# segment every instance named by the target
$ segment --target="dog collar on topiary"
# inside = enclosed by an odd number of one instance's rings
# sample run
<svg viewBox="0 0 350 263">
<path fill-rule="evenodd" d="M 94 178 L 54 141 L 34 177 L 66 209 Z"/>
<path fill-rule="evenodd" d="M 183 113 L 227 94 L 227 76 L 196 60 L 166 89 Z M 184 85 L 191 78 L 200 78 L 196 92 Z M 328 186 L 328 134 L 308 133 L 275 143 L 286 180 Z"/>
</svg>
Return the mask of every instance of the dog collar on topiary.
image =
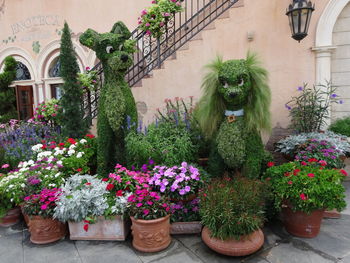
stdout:
<svg viewBox="0 0 350 263">
<path fill-rule="evenodd" d="M 241 110 L 234 111 L 226 110 L 225 112 L 225 116 L 229 117 L 230 116 L 235 116 L 237 117 L 244 116 L 244 109 L 239 109 Z"/>
</svg>

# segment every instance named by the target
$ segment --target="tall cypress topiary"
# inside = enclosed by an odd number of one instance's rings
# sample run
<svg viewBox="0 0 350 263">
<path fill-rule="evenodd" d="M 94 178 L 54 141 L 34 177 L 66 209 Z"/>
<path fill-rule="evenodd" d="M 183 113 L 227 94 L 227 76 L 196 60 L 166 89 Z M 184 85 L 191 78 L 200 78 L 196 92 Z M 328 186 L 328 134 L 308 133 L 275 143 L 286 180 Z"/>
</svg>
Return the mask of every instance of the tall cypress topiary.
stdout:
<svg viewBox="0 0 350 263">
<path fill-rule="evenodd" d="M 5 58 L 4 65 L 5 65 L 4 72 L 0 74 L 0 123 L 4 123 L 9 121 L 11 119 L 17 119 L 18 115 L 17 116 L 16 103 L 16 98 L 14 89 L 8 86 L 16 79 L 16 68 L 17 62 L 13 57 L 9 56 Z"/>
<path fill-rule="evenodd" d="M 64 81 L 62 88 L 63 94 L 60 101 L 63 109 L 62 118 L 62 135 L 68 137 L 79 138 L 86 134 L 88 127 L 87 123 L 84 119 L 83 98 L 83 92 L 81 87 L 79 86 L 77 78 L 79 70 L 75 51 L 74 50 L 69 27 L 65 21 L 61 39 L 60 62 L 60 74 Z"/>
</svg>

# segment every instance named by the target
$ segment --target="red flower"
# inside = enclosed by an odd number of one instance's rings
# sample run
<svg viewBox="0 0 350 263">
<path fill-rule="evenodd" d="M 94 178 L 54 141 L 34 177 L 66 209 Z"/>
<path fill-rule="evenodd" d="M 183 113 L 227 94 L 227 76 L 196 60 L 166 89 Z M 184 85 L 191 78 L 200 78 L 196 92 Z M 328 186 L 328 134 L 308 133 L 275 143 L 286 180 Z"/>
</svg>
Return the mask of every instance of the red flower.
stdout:
<svg viewBox="0 0 350 263">
<path fill-rule="evenodd" d="M 86 232 L 88 232 L 89 224 L 85 224 L 83 227 Z"/>
<path fill-rule="evenodd" d="M 296 175 L 294 176 L 298 175 L 299 171 L 300 173 L 300 169 L 296 169 L 293 171 L 293 175 Z"/>
<path fill-rule="evenodd" d="M 77 168 L 76 170 L 77 172 L 81 172 L 82 170 L 82 168 Z"/>
<path fill-rule="evenodd" d="M 316 176 L 312 173 L 308 173 L 307 176 L 311 178 L 315 177 Z"/>
<path fill-rule="evenodd" d="M 41 144 L 42 142 L 43 144 L 46 143 L 46 140 L 41 140 Z"/>
<path fill-rule="evenodd" d="M 321 166 L 326 166 L 327 164 L 327 162 L 323 160 L 320 160 L 319 163 Z"/>
<path fill-rule="evenodd" d="M 345 170 L 341 169 L 342 170 L 339 170 L 342 175 L 347 176 L 348 174 Z"/>
<path fill-rule="evenodd" d="M 89 182 L 85 183 L 85 185 L 90 186 L 91 184 L 92 183 Z"/>
<path fill-rule="evenodd" d="M 69 142 L 71 144 L 76 144 L 76 141 L 72 138 L 68 138 L 67 142 Z"/>
<path fill-rule="evenodd" d="M 275 166 L 275 163 L 273 162 L 268 162 L 267 165 L 269 167 L 271 167 Z"/>
<path fill-rule="evenodd" d="M 108 180 L 108 178 L 103 178 L 102 181 L 107 182 Z"/>
<path fill-rule="evenodd" d="M 119 190 L 116 192 L 116 196 L 122 196 L 123 195 L 123 191 L 121 190 Z"/>
<path fill-rule="evenodd" d="M 304 160 L 303 162 L 302 160 L 301 165 L 306 166 L 307 164 Z"/>
<path fill-rule="evenodd" d="M 288 181 L 288 184 L 291 185 L 294 183 L 292 181 Z"/>
<path fill-rule="evenodd" d="M 288 177 L 289 176 L 292 174 L 290 172 L 286 172 L 285 174 L 284 172 L 284 176 Z"/>
<path fill-rule="evenodd" d="M 42 149 L 46 149 L 47 147 L 47 145 L 45 144 L 40 148 Z"/>
<path fill-rule="evenodd" d="M 85 136 L 92 139 L 92 138 L 96 137 L 94 135 L 90 134 L 86 134 Z"/>
<path fill-rule="evenodd" d="M 65 143 L 60 143 L 58 144 L 60 147 L 64 147 Z"/>
<path fill-rule="evenodd" d="M 307 197 L 303 192 L 301 195 L 300 193 L 300 198 L 305 201 L 306 199 L 307 201 Z"/>
<path fill-rule="evenodd" d="M 106 190 L 110 191 L 114 188 L 114 184 L 108 184 L 106 188 Z"/>
<path fill-rule="evenodd" d="M 308 162 L 315 162 L 319 161 L 315 158 L 312 158 L 308 159 Z"/>
</svg>

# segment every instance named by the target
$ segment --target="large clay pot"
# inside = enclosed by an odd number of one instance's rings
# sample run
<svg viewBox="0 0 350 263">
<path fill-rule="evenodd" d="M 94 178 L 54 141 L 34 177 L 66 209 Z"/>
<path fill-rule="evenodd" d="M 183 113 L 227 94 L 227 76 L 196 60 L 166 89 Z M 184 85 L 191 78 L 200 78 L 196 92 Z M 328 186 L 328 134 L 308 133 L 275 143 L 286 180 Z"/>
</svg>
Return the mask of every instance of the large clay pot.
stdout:
<svg viewBox="0 0 350 263">
<path fill-rule="evenodd" d="M 171 241 L 170 232 L 170 215 L 157 219 L 151 220 L 146 220 L 136 219 L 133 217 L 131 217 L 132 223 L 132 228 L 131 226 L 132 231 L 133 239 L 132 243 L 134 248 L 142 252 L 157 252 L 162 250 L 166 248 L 170 245 Z"/>
<path fill-rule="evenodd" d="M 260 229 L 247 236 L 242 236 L 239 241 L 233 238 L 225 240 L 220 239 L 211 237 L 211 231 L 206 227 L 204 227 L 202 233 L 202 239 L 205 244 L 210 248 L 215 251 L 221 254 L 229 256 L 244 256 L 252 254 L 257 251 L 261 248 L 264 242 L 264 234 Z"/>
<path fill-rule="evenodd" d="M 6 215 L 4 217 L 0 218 L 0 226 L 5 227 L 11 226 L 14 225 L 20 221 L 21 217 L 21 210 L 18 206 L 7 211 Z"/>
<path fill-rule="evenodd" d="M 289 206 L 282 207 L 282 220 L 284 224 L 286 230 L 291 234 L 298 237 L 311 238 L 316 237 L 319 233 L 324 212 L 324 210 L 318 210 L 314 211 L 310 214 L 299 211 L 294 212 Z"/>
<path fill-rule="evenodd" d="M 40 216 L 29 216 L 29 224 L 28 222 L 29 229 L 30 235 L 31 233 L 30 241 L 35 244 L 46 244 L 54 242 L 59 240 L 66 236 L 66 224 L 60 222 L 51 218 L 44 218 Z"/>
<path fill-rule="evenodd" d="M 98 218 L 97 222 L 93 224 L 89 224 L 88 231 L 85 231 L 84 228 L 85 222 L 68 222 L 70 235 L 70 240 L 104 240 L 121 241 L 125 240 L 130 230 L 130 220 L 123 220 L 120 216 L 116 216 L 110 219 L 106 219 L 102 216 Z"/>
<path fill-rule="evenodd" d="M 201 233 L 202 227 L 202 225 L 200 221 L 193 221 L 191 222 L 175 222 L 170 225 L 170 233 L 171 235 L 186 234 L 197 234 Z"/>
</svg>

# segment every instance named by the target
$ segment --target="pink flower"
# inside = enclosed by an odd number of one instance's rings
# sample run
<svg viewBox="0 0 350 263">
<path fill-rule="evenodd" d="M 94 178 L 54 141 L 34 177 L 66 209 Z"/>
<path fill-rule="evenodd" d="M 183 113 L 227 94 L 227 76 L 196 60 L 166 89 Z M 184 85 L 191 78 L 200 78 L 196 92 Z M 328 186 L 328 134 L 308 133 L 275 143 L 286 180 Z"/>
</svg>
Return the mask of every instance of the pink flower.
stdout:
<svg viewBox="0 0 350 263">
<path fill-rule="evenodd" d="M 300 198 L 305 201 L 306 199 L 307 201 L 307 197 L 303 192 L 301 195 L 300 193 Z"/>
<path fill-rule="evenodd" d="M 0 167 L 4 169 L 5 169 L 9 167 L 11 165 L 7 164 L 4 164 Z"/>
<path fill-rule="evenodd" d="M 340 172 L 342 175 L 347 176 L 348 175 L 346 171 L 342 169 L 341 168 Z"/>
<path fill-rule="evenodd" d="M 43 205 L 41 205 L 41 210 L 46 210 L 47 209 L 47 205 L 45 204 Z"/>
<path fill-rule="evenodd" d="M 146 23 L 145 26 L 148 27 L 150 26 L 150 23 Z"/>
<path fill-rule="evenodd" d="M 138 203 L 137 202 L 136 207 L 141 207 L 142 205 L 142 203 Z"/>
<path fill-rule="evenodd" d="M 147 10 L 145 9 L 143 10 L 142 10 L 141 14 L 142 16 L 147 14 Z"/>
<path fill-rule="evenodd" d="M 275 163 L 273 162 L 268 162 L 267 165 L 269 167 L 271 167 L 275 166 Z"/>
<path fill-rule="evenodd" d="M 149 205 L 153 205 L 153 202 L 151 201 L 147 201 L 148 206 Z"/>
<path fill-rule="evenodd" d="M 312 173 L 308 173 L 307 176 L 311 178 L 315 177 L 316 176 Z"/>
<path fill-rule="evenodd" d="M 292 181 L 288 181 L 288 184 L 291 185 L 294 183 Z"/>
<path fill-rule="evenodd" d="M 321 166 L 326 166 L 327 164 L 327 162 L 323 160 L 320 160 L 319 163 Z"/>
<path fill-rule="evenodd" d="M 150 211 L 149 209 L 144 209 L 143 212 L 144 215 L 148 215 Z"/>
<path fill-rule="evenodd" d="M 151 31 L 149 30 L 147 30 L 146 33 L 146 35 L 151 35 Z"/>
<path fill-rule="evenodd" d="M 301 165 L 306 166 L 307 166 L 307 164 L 304 160 L 303 162 L 302 160 Z"/>
</svg>

